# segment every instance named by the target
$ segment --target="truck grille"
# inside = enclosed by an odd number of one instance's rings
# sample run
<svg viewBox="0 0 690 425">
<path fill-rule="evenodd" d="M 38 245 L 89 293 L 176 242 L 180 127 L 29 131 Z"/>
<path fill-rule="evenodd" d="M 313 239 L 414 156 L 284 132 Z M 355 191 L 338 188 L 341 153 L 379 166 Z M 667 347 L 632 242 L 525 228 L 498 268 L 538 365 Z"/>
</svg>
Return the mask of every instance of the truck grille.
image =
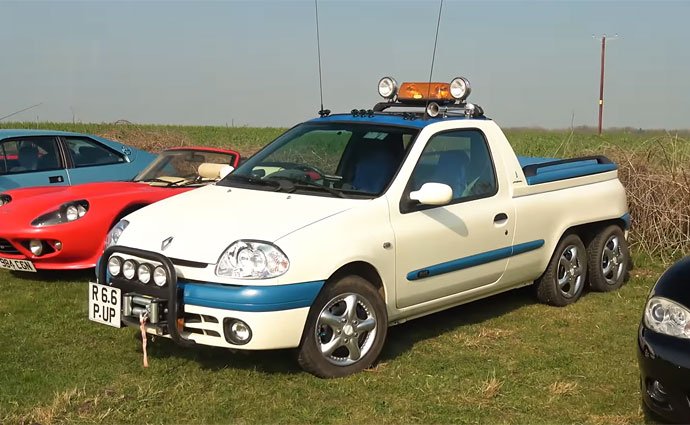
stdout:
<svg viewBox="0 0 690 425">
<path fill-rule="evenodd" d="M 20 253 L 8 240 L 0 238 L 0 253 L 11 254 L 16 255 L 20 254 Z"/>
</svg>

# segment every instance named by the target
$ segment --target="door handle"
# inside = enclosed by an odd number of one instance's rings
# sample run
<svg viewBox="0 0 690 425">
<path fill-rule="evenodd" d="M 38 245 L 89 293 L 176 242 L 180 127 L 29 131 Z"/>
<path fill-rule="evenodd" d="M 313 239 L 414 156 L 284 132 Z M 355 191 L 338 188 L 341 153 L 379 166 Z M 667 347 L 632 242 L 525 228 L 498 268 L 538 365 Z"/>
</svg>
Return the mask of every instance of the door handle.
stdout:
<svg viewBox="0 0 690 425">
<path fill-rule="evenodd" d="M 59 175 L 55 176 L 49 176 L 49 183 L 53 184 L 56 183 L 60 183 L 64 182 L 64 180 L 63 176 Z"/>
<path fill-rule="evenodd" d="M 508 220 L 508 218 L 507 214 L 503 213 L 498 213 L 494 218 L 494 223 L 500 223 L 504 222 Z"/>
</svg>

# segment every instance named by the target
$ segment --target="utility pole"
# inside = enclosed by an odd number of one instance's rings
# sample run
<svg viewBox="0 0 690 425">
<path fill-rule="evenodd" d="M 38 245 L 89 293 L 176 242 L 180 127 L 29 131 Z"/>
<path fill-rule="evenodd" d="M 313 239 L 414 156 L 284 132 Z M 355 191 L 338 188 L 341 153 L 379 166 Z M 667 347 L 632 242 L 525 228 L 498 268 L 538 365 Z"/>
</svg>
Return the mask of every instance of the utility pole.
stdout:
<svg viewBox="0 0 690 425">
<path fill-rule="evenodd" d="M 601 64 L 600 81 L 599 100 L 598 123 L 598 135 L 602 134 L 603 113 L 604 91 L 604 83 L 605 61 L 605 52 L 607 37 L 605 33 L 600 37 L 601 43 Z M 615 36 L 609 38 L 609 41 L 619 38 L 617 33 Z M 591 36 L 594 38 L 599 38 L 594 35 Z"/>
</svg>

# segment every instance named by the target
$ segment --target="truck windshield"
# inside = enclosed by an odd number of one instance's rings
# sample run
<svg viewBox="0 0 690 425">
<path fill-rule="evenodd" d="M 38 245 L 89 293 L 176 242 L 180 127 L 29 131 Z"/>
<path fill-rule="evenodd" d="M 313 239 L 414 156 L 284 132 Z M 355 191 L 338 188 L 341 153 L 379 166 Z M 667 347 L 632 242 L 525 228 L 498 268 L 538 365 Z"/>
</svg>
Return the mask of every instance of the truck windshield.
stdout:
<svg viewBox="0 0 690 425">
<path fill-rule="evenodd" d="M 419 129 L 363 123 L 341 122 L 314 123 L 310 121 L 292 128 L 244 163 L 219 183 L 219 185 L 257 188 L 261 190 L 291 191 L 330 196 L 378 196 L 386 189 L 401 164 L 407 150 Z"/>
</svg>

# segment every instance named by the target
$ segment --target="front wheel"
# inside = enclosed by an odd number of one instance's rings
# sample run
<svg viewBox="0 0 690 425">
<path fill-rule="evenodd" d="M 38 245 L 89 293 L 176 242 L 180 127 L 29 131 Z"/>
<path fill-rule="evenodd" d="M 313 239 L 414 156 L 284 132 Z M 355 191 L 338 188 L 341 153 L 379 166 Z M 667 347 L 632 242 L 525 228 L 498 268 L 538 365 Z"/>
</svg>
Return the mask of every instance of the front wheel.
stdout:
<svg viewBox="0 0 690 425">
<path fill-rule="evenodd" d="M 346 376 L 360 371 L 370 366 L 377 358 L 383 346 L 387 330 L 387 315 L 384 302 L 374 286 L 359 276 L 347 276 L 339 280 L 326 285 L 317 298 L 308 315 L 298 354 L 298 362 L 303 369 L 319 377 L 330 378 Z"/>
<path fill-rule="evenodd" d="M 589 277 L 590 285 L 593 291 L 606 292 L 616 290 L 622 286 L 626 279 L 630 261 L 629 251 L 624 234 L 620 227 L 615 225 L 610 225 L 599 232 L 589 244 L 587 248 L 588 254 Z"/>
<path fill-rule="evenodd" d="M 581 296 L 584 287 L 587 270 L 587 257 L 584 245 L 580 237 L 575 234 L 567 234 L 558 244 L 543 275 L 535 283 L 537 297 L 541 302 L 556 306 L 565 306 L 574 302 Z"/>
</svg>

